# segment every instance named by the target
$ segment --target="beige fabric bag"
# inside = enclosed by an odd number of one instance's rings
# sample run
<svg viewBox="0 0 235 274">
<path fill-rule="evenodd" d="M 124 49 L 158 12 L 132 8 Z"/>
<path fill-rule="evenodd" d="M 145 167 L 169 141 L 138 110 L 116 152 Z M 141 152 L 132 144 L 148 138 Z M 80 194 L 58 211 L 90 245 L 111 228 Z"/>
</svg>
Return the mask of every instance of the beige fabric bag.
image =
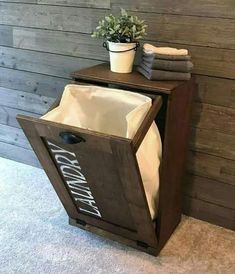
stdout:
<svg viewBox="0 0 235 274">
<path fill-rule="evenodd" d="M 64 90 L 60 104 L 58 107 L 49 112 L 41 118 L 47 120 L 100 132 L 128 138 L 132 139 L 151 106 L 152 103 L 150 98 L 139 94 L 122 90 L 116 89 L 105 88 L 97 86 L 67 85 Z M 138 150 L 137 154 L 137 158 L 142 178 L 151 216 L 154 219 L 157 213 L 158 194 L 159 184 L 159 172 L 158 170 L 160 163 L 162 147 L 159 132 L 155 123 L 153 123 L 150 128 Z"/>
</svg>

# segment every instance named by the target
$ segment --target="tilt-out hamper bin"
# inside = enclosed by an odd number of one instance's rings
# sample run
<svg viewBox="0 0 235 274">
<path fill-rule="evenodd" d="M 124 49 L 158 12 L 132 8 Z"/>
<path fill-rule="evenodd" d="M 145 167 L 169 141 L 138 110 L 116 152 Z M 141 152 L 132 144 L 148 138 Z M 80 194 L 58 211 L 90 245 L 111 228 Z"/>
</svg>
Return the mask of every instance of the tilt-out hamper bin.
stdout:
<svg viewBox="0 0 235 274">
<path fill-rule="evenodd" d="M 181 218 L 181 190 L 185 161 L 192 95 L 194 85 L 192 80 L 187 82 L 150 82 L 136 72 L 129 74 L 118 74 L 110 72 L 107 63 L 73 73 L 74 84 L 113 87 L 141 93 L 153 99 L 152 106 L 132 139 L 110 135 L 76 127 L 26 116 L 20 115 L 17 118 L 23 129 L 69 216 L 70 224 L 126 244 L 151 254 L 157 255 L 171 235 Z M 136 153 L 150 127 L 155 119 L 160 131 L 163 145 L 163 152 L 160 170 L 160 179 L 159 200 L 157 218 L 152 221 L 136 157 Z M 73 190 L 69 182 L 75 179 L 82 181 L 87 205 L 86 210 L 81 210 L 79 203 L 75 198 Z M 65 168 L 74 169 L 74 163 L 80 163 L 76 170 L 76 175 L 71 175 Z M 59 105 L 60 97 L 50 109 L 51 110 Z"/>
</svg>

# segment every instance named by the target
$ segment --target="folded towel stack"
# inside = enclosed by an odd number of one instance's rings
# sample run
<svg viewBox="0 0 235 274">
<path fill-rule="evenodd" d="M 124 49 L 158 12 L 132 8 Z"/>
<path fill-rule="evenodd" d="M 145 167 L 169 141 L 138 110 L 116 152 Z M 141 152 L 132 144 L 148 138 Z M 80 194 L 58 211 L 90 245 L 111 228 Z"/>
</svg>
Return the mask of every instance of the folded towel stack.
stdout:
<svg viewBox="0 0 235 274">
<path fill-rule="evenodd" d="M 188 50 L 184 49 L 178 49 L 166 47 L 155 47 L 149 44 L 144 44 L 143 51 L 142 62 L 137 68 L 138 71 L 150 80 L 189 80 L 191 77 L 191 72 L 193 68 L 193 65 L 191 61 L 190 62 L 191 58 L 188 53 Z"/>
</svg>

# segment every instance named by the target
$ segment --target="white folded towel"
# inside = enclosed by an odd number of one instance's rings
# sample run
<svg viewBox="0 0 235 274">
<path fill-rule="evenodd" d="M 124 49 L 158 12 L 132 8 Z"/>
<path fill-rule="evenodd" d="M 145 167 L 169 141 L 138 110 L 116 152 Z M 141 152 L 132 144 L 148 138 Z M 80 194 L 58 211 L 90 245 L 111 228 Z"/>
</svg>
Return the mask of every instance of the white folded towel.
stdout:
<svg viewBox="0 0 235 274">
<path fill-rule="evenodd" d="M 145 43 L 143 47 L 144 52 L 147 54 L 152 54 L 154 53 L 158 54 L 175 55 L 188 55 L 188 50 L 186 49 L 178 49 L 170 47 L 156 47 L 150 44 Z"/>
</svg>

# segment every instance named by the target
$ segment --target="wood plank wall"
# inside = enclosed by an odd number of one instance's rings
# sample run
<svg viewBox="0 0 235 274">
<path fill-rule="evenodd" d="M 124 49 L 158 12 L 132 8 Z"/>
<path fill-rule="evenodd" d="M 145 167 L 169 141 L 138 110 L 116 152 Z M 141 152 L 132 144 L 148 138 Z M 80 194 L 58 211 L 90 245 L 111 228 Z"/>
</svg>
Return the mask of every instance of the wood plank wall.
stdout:
<svg viewBox="0 0 235 274">
<path fill-rule="evenodd" d="M 235 1 L 227 0 L 189 0 L 185 1 L 175 0 L 95 0 L 0 0 L 0 156 L 37 166 L 39 165 L 15 118 L 17 113 L 24 113 L 37 116 L 43 113 L 54 100 L 56 96 L 62 92 L 64 85 L 70 81 L 69 73 L 77 69 L 92 66 L 108 59 L 107 53 L 102 47 L 100 41 L 90 38 L 90 34 L 100 17 L 107 13 L 116 12 L 121 6 L 146 20 L 149 26 L 147 40 L 153 44 L 188 48 L 192 56 L 195 67 L 194 72 L 198 86 L 198 91 L 195 95 L 193 107 L 193 115 L 188 153 L 187 176 L 184 187 L 184 213 L 228 228 L 235 229 L 235 76 Z"/>
</svg>

